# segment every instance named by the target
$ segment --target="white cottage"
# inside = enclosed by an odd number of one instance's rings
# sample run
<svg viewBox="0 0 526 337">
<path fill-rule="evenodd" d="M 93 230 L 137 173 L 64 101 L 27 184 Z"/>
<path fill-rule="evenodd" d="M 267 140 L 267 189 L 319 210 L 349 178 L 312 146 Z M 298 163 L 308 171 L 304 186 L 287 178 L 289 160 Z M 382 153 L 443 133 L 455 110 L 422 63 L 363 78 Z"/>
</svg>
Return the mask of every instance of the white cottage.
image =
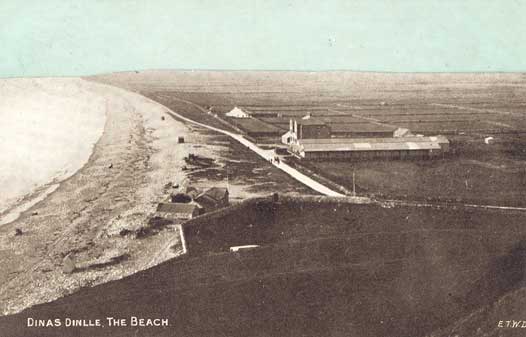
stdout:
<svg viewBox="0 0 526 337">
<path fill-rule="evenodd" d="M 225 115 L 226 117 L 237 118 L 250 118 L 250 115 L 241 109 L 236 106 L 231 111 L 226 113 Z"/>
</svg>

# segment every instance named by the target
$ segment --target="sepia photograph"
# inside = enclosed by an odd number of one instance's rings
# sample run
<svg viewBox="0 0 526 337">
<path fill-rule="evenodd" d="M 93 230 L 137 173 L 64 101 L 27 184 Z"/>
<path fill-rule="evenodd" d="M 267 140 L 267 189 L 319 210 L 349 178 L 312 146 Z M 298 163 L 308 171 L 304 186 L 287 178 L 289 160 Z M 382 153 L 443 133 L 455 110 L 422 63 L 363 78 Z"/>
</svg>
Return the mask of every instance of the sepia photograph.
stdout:
<svg viewBox="0 0 526 337">
<path fill-rule="evenodd" d="M 522 23 L 526 3 L 519 1 L 309 1 L 228 1 L 221 3 L 204 0 L 26 1 L 1 0 L 0 128 L 0 337 L 86 336 L 269 337 L 509 337 L 526 336 L 526 58 L 526 27 Z"/>
</svg>

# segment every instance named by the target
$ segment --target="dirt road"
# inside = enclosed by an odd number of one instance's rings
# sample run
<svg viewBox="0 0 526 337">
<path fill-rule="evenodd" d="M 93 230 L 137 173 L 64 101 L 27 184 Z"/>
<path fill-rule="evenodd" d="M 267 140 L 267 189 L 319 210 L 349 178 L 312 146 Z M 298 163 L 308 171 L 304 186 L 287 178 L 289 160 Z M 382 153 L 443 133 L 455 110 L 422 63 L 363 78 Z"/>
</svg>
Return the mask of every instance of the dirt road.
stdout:
<svg viewBox="0 0 526 337">
<path fill-rule="evenodd" d="M 305 185 L 317 192 L 328 196 L 345 197 L 345 195 L 333 190 L 326 186 L 316 181 L 287 164 L 282 161 L 277 161 L 273 160 L 276 156 L 273 150 L 264 150 L 252 142 L 241 135 L 192 120 L 177 113 L 166 107 L 165 108 L 168 113 L 173 117 L 214 131 L 228 136 L 234 139 L 254 152 L 264 159 L 270 162 L 275 166 L 295 179 Z M 171 98 L 194 106 L 204 113 L 208 113 L 206 109 L 190 101 L 176 98 Z M 356 200 L 356 202 L 369 202 L 370 198 L 360 197 L 349 197 Z M 150 101 L 160 105 L 162 104 L 159 103 L 147 98 Z"/>
</svg>

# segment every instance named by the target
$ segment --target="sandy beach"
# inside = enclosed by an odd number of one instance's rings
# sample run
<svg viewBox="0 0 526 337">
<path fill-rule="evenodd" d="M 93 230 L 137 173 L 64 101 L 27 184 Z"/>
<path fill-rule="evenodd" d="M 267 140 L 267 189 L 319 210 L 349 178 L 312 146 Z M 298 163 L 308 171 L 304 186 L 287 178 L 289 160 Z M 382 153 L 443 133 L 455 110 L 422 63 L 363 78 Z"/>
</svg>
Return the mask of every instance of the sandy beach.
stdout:
<svg viewBox="0 0 526 337">
<path fill-rule="evenodd" d="M 164 230 L 154 235 L 139 239 L 119 236 L 118 231 L 123 228 L 134 228 L 144 225 L 158 202 L 166 198 L 173 190 L 166 183 L 184 184 L 185 176 L 181 168 L 190 149 L 195 153 L 194 144 L 203 143 L 198 134 L 192 134 L 185 125 L 170 118 L 161 119 L 164 113 L 163 107 L 147 101 L 141 96 L 119 89 L 78 79 L 70 79 L 79 89 L 88 91 L 106 103 L 106 120 L 103 133 L 96 144 L 88 162 L 77 173 L 61 182 L 51 194 L 21 214 L 17 220 L 0 227 L 0 261 L 2 268 L 0 275 L 0 312 L 4 314 L 17 312 L 28 306 L 52 300 L 70 293 L 80 288 L 120 278 L 163 261 L 180 253 L 178 249 L 178 232 L 174 229 Z M 77 264 L 87 266 L 83 271 L 65 275 L 62 270 L 63 260 L 69 253 Z M 113 259 L 120 262 L 114 265 L 97 266 L 97 261 L 107 261 Z M 176 139 L 184 135 L 186 143 L 178 144 Z M 15 229 L 20 229 L 23 235 L 15 235 Z"/>
<path fill-rule="evenodd" d="M 36 304 L 50 301 L 74 292 L 79 289 L 121 278 L 153 266 L 183 253 L 178 228 L 174 226 L 151 228 L 148 223 L 158 203 L 167 199 L 171 193 L 183 191 L 187 185 L 203 190 L 213 186 L 229 187 L 231 203 L 250 197 L 266 195 L 276 191 L 283 193 L 301 193 L 309 190 L 233 140 L 197 126 L 183 123 L 167 114 L 167 108 L 136 93 L 109 85 L 76 78 L 60 80 L 63 86 L 73 85 L 77 93 L 89 94 L 95 104 L 102 104 L 105 121 L 103 131 L 85 165 L 77 171 L 51 180 L 23 198 L 9 212 L 2 214 L 5 224 L 0 226 L 0 314 L 11 314 Z M 184 159 L 191 153 L 215 159 L 211 168 L 188 167 Z M 75 262 L 76 270 L 71 274 L 63 272 L 67 255 Z M 148 234 L 142 236 L 122 234 L 140 232 L 145 228 Z M 179 137 L 184 137 L 184 142 L 179 143 Z"/>
</svg>

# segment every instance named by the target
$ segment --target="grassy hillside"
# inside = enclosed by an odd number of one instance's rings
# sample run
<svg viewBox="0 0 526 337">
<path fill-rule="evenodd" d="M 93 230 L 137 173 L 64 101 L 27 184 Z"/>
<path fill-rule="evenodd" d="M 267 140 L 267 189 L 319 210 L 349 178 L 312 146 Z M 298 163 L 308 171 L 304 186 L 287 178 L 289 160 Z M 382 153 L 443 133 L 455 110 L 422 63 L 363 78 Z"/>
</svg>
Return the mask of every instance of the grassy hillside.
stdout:
<svg viewBox="0 0 526 337">
<path fill-rule="evenodd" d="M 250 201 L 232 209 L 193 220 L 186 231 L 190 256 L 174 260 L 118 281 L 87 289 L 51 303 L 34 307 L 14 316 L 0 318 L 0 325 L 13 336 L 23 336 L 36 332 L 41 336 L 98 336 L 138 334 L 142 336 L 321 336 L 422 336 L 447 326 L 524 284 L 526 217 L 525 213 L 422 207 L 383 207 L 379 205 L 356 205 L 319 197 L 305 198 L 280 198 L 277 203 L 267 200 Z M 169 318 L 170 328 L 90 328 L 22 329 L 26 317 L 68 317 L 72 316 L 90 318 L 111 316 L 122 317 L 137 316 Z M 236 244 L 261 244 L 261 248 L 235 253 L 228 252 L 228 247 Z"/>
</svg>

